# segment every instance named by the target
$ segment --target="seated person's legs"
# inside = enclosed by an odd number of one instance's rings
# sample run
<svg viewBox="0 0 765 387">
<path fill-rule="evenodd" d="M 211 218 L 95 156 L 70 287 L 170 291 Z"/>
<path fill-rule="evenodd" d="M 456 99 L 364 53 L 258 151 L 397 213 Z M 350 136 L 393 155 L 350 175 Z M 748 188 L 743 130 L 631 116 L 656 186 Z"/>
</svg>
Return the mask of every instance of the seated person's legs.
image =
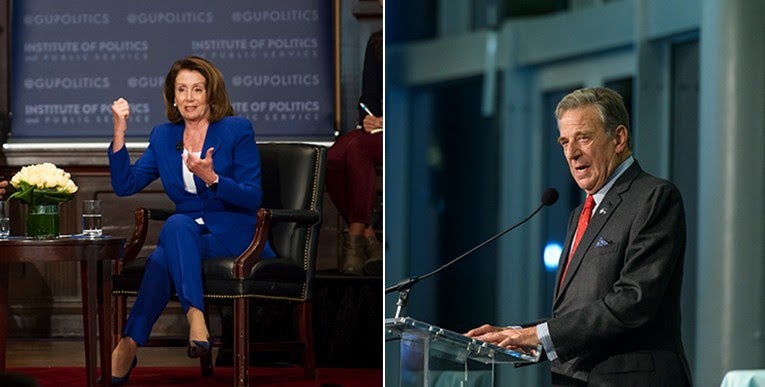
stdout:
<svg viewBox="0 0 765 387">
<path fill-rule="evenodd" d="M 356 275 L 362 274 L 362 270 L 378 275 L 382 274 L 382 247 L 370 225 L 377 192 L 377 184 L 376 167 L 382 164 L 382 136 L 368 133 L 361 130 L 356 130 L 341 136 L 328 152 L 327 191 L 341 215 L 349 224 L 348 232 L 343 241 L 343 259 L 338 268 L 342 273 Z"/>
</svg>

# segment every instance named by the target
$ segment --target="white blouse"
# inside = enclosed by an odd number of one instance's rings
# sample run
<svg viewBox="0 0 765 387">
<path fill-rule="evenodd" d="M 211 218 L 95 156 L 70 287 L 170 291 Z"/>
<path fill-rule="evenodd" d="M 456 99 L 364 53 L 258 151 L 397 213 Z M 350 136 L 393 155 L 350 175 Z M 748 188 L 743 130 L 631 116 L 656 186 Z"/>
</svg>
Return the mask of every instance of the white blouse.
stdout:
<svg viewBox="0 0 765 387">
<path fill-rule="evenodd" d="M 182 175 L 184 183 L 184 189 L 188 192 L 192 194 L 197 194 L 197 191 L 194 179 L 194 175 L 187 167 L 186 163 L 182 162 Z M 199 157 L 201 156 L 201 152 L 190 152 L 184 148 L 183 153 L 187 158 L 189 153 Z M 197 221 L 196 222 L 201 225 L 205 223 L 201 217 L 194 220 Z"/>
<path fill-rule="evenodd" d="M 187 167 L 186 163 L 182 162 L 182 175 L 184 183 L 184 187 L 187 192 L 194 194 L 198 193 L 196 187 L 194 180 L 194 176 L 192 172 Z M 194 155 L 200 158 L 201 152 L 190 152 L 184 148 L 183 155 L 187 157 L 189 153 Z"/>
</svg>

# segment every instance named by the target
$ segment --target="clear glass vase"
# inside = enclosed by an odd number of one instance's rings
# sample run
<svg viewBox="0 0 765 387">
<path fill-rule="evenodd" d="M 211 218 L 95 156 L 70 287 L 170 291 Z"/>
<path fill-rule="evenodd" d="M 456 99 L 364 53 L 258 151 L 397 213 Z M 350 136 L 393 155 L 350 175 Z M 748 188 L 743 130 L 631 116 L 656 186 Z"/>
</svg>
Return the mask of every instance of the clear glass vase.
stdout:
<svg viewBox="0 0 765 387">
<path fill-rule="evenodd" d="M 39 204 L 35 205 L 28 205 L 26 232 L 27 237 L 35 239 L 53 239 L 59 237 L 59 204 Z"/>
</svg>

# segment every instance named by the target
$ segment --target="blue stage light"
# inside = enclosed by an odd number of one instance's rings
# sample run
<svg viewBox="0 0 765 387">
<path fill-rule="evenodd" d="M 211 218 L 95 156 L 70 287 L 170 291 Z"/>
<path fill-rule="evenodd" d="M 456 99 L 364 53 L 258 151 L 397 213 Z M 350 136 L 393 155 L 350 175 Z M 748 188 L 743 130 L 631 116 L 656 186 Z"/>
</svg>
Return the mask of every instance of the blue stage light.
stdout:
<svg viewBox="0 0 765 387">
<path fill-rule="evenodd" d="M 548 242 L 544 249 L 543 257 L 544 263 L 546 270 L 555 272 L 557 270 L 558 264 L 562 250 L 561 244 L 554 242 Z"/>
</svg>

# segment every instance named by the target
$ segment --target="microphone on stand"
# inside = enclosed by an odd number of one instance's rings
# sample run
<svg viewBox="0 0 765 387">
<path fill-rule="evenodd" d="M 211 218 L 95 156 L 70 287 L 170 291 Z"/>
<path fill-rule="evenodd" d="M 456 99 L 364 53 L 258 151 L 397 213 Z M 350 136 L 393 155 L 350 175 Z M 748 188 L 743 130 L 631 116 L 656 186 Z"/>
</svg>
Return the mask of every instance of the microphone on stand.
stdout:
<svg viewBox="0 0 765 387">
<path fill-rule="evenodd" d="M 484 241 L 443 265 L 424 275 L 412 277 L 402 280 L 393 285 L 386 287 L 385 294 L 395 291 L 399 291 L 399 297 L 395 317 L 398 318 L 405 308 L 410 288 L 419 281 L 434 275 L 450 266 L 479 249 L 497 239 L 503 235 L 525 223 L 540 211 L 545 206 L 550 206 L 556 203 L 559 197 L 558 191 L 555 188 L 549 187 L 543 191 L 541 198 L 542 204 L 528 216 L 515 224 Z"/>
</svg>

